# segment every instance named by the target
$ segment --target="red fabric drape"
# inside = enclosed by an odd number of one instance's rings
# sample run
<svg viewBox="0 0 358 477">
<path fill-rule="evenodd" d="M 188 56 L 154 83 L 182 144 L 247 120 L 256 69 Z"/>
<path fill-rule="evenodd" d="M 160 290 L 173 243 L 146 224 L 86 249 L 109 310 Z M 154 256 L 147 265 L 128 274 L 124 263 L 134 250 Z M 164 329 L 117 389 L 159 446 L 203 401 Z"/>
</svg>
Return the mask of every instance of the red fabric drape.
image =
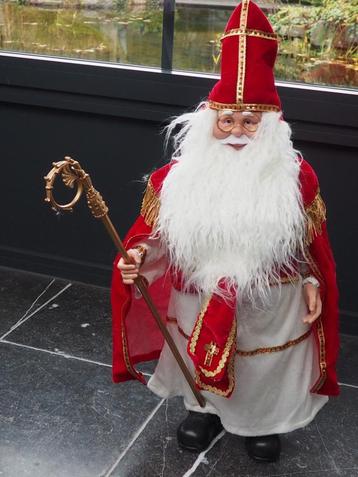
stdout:
<svg viewBox="0 0 358 477">
<path fill-rule="evenodd" d="M 120 256 L 115 259 L 111 294 L 113 326 L 113 382 L 118 382 L 135 379 L 145 383 L 143 375 L 135 370 L 134 364 L 158 358 L 163 344 L 163 339 L 155 322 L 142 299 L 133 299 L 131 286 L 123 285 L 120 274 L 116 266 Z M 335 264 L 327 233 L 326 224 L 322 223 L 322 232 L 317 234 L 308 248 L 308 254 L 312 271 L 320 282 L 320 290 L 323 303 L 323 310 L 320 319 L 316 321 L 313 328 L 316 340 L 321 372 L 319 379 L 310 391 L 321 394 L 334 395 L 339 393 L 335 368 L 338 352 L 339 343 L 338 334 L 338 293 L 336 283 Z M 304 159 L 301 164 L 300 181 L 304 206 L 308 207 L 315 198 L 318 191 L 318 180 L 311 166 Z M 162 278 L 156 281 L 150 288 L 151 293 L 164 321 L 166 316 L 170 287 L 170 274 L 166 274 L 166 278 Z M 127 249 L 149 236 L 153 230 L 147 225 L 143 217 L 139 216 L 125 239 L 125 245 Z M 171 163 L 153 173 L 150 179 L 155 191 L 159 196 L 162 183 L 171 167 Z M 205 334 L 205 325 L 202 330 Z"/>
</svg>

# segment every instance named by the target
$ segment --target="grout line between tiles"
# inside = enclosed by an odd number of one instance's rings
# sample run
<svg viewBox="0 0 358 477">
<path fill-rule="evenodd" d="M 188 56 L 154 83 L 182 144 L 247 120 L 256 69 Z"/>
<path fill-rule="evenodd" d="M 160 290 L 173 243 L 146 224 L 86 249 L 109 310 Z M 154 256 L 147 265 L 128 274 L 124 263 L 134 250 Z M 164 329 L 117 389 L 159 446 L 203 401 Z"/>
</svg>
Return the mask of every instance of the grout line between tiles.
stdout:
<svg viewBox="0 0 358 477">
<path fill-rule="evenodd" d="M 226 431 L 224 430 L 219 434 L 217 435 L 215 439 L 211 442 L 210 446 L 204 451 L 199 454 L 196 460 L 193 464 L 192 467 L 181 477 L 187 477 L 191 476 L 203 461 L 206 455 L 222 437 L 225 435 Z"/>
<path fill-rule="evenodd" d="M 341 386 L 343 386 L 353 388 L 358 389 L 358 385 L 355 385 L 344 383 L 339 382 L 338 384 Z"/>
<path fill-rule="evenodd" d="M 3 343 L 13 345 L 19 347 L 33 350 L 42 352 L 61 357 L 68 359 L 71 359 L 89 363 L 98 365 L 111 368 L 112 366 L 108 364 L 85 358 L 78 357 L 64 353 L 65 352 L 57 352 L 27 345 L 6 340 L 0 339 L 0 343 Z"/>
<path fill-rule="evenodd" d="M 316 428 L 318 434 L 322 444 L 328 456 L 332 462 L 333 464 L 334 469 L 336 472 L 338 476 L 339 474 L 339 469 L 336 463 L 335 459 L 328 449 L 321 433 L 317 422 L 314 422 L 314 424 Z"/>
<path fill-rule="evenodd" d="M 136 432 L 129 443 L 109 470 L 105 471 L 105 473 L 100 475 L 102 476 L 100 477 L 110 477 L 112 473 L 130 449 L 151 420 L 155 415 L 164 402 L 165 400 L 166 399 L 162 399 L 157 405 L 144 422 Z"/>
<path fill-rule="evenodd" d="M 45 286 L 45 287 L 42 291 L 36 298 L 18 321 L 10 328 L 9 332 L 10 332 L 14 329 L 22 324 L 27 317 L 30 312 L 39 299 L 41 298 L 52 285 L 57 280 L 53 279 Z M 5 337 L 5 333 L 3 336 Z"/>
<path fill-rule="evenodd" d="M 0 337 L 0 341 L 4 340 L 7 336 L 20 326 L 37 313 L 50 303 L 52 301 L 59 296 L 70 287 L 72 286 L 72 283 L 68 283 L 67 285 L 52 297 L 35 310 L 27 316 L 26 315 L 27 311 L 24 315 L 17 323 L 10 328 L 10 330 Z M 53 283 L 54 279 L 50 284 L 39 296 L 31 306 L 29 310 L 31 309 L 33 305 L 38 299 L 49 287 Z"/>
</svg>

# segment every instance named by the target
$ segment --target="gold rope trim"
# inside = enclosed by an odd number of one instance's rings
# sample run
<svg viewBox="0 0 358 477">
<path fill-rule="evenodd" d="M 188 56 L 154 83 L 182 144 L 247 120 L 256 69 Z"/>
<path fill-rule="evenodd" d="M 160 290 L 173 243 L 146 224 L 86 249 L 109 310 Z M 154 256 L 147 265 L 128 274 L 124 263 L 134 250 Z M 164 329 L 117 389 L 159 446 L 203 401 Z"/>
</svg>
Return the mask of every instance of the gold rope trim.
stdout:
<svg viewBox="0 0 358 477">
<path fill-rule="evenodd" d="M 228 366 L 228 371 L 229 385 L 227 389 L 226 390 L 222 390 L 214 386 L 203 383 L 200 378 L 199 372 L 197 370 L 196 373 L 195 380 L 198 385 L 203 389 L 207 391 L 211 392 L 217 395 L 224 397 L 228 396 L 232 391 L 234 387 L 235 383 L 234 370 L 234 363 L 235 353 L 233 353 L 229 363 Z"/>
<path fill-rule="evenodd" d="M 244 88 L 246 65 L 246 35 L 239 35 L 238 54 L 238 75 L 236 91 L 236 103 L 243 103 L 244 92 Z M 246 30 L 248 13 L 249 0 L 242 0 L 242 6 L 240 20 L 240 30 Z"/>
<path fill-rule="evenodd" d="M 229 37 L 240 35 L 250 36 L 271 40 L 278 41 L 278 35 L 274 33 L 265 32 L 260 30 L 243 28 L 239 28 L 237 29 L 232 29 L 226 32 L 225 33 L 220 39 L 221 41 L 226 38 Z"/>
<path fill-rule="evenodd" d="M 150 179 L 149 179 L 145 193 L 142 202 L 140 213 L 143 217 L 146 224 L 147 225 L 152 227 L 157 220 L 159 213 L 160 204 L 160 200 L 154 188 Z"/>
<path fill-rule="evenodd" d="M 309 329 L 309 330 L 299 337 L 295 339 L 289 341 L 282 345 L 264 348 L 259 348 L 251 351 L 237 350 L 237 354 L 240 356 L 255 356 L 255 355 L 271 353 L 280 352 L 287 349 L 300 343 L 309 337 L 313 329 Z"/>
<path fill-rule="evenodd" d="M 326 219 L 326 207 L 324 202 L 320 194 L 319 188 L 318 191 L 314 199 L 311 204 L 307 207 L 306 211 L 307 221 L 307 237 L 306 239 L 308 244 L 312 243 L 315 236 L 322 233 L 322 224 Z"/>
<path fill-rule="evenodd" d="M 240 356 L 254 356 L 260 354 L 268 354 L 282 351 L 288 348 L 300 343 L 309 337 L 312 332 L 312 327 L 309 330 L 299 337 L 295 339 L 289 341 L 282 345 L 274 346 L 275 347 L 260 348 L 250 351 L 237 350 L 236 353 Z M 186 334 L 178 324 L 176 318 L 167 316 L 166 319 L 168 323 L 176 324 L 178 331 L 185 339 L 189 339 L 191 337 Z"/>
<path fill-rule="evenodd" d="M 235 111 L 245 111 L 268 112 L 279 112 L 280 108 L 278 106 L 265 104 L 245 103 L 241 102 L 235 103 L 222 103 L 209 100 L 209 108 L 217 110 L 225 110 L 227 109 Z"/>
<path fill-rule="evenodd" d="M 204 316 L 206 312 L 211 299 L 211 296 L 209 296 L 204 303 L 196 323 L 195 326 L 190 343 L 190 352 L 194 355 L 195 351 L 200 332 L 202 327 L 203 321 Z"/>
<path fill-rule="evenodd" d="M 234 319 L 232 325 L 228 338 L 227 342 L 226 342 L 222 356 L 216 369 L 212 371 L 207 370 L 204 368 L 200 366 L 199 367 L 204 376 L 209 377 L 213 377 L 220 373 L 224 367 L 229 356 L 234 340 L 236 336 L 236 332 L 237 326 L 236 319 Z"/>
</svg>

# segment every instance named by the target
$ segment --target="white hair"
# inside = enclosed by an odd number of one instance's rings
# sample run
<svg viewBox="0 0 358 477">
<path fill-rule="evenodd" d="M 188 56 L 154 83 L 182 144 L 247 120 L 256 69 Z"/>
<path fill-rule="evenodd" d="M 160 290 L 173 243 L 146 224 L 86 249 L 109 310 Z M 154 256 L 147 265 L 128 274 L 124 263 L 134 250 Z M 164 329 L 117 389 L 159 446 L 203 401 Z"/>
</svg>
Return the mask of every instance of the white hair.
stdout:
<svg viewBox="0 0 358 477">
<path fill-rule="evenodd" d="M 212 133 L 218 112 L 200 107 L 194 112 L 185 114 L 173 120 L 167 128 L 167 140 L 173 136 L 175 164 L 164 181 L 160 197 L 161 204 L 157 226 L 155 232 L 167 249 L 170 262 L 175 270 L 182 270 L 186 287 L 195 286 L 199 293 L 223 293 L 218 284 L 223 280 L 238 291 L 238 298 L 258 296 L 264 301 L 271 284 L 279 284 L 280 271 L 283 267 L 292 272 L 294 268 L 294 261 L 304 250 L 305 219 L 298 177 L 300 166 L 300 159 L 291 142 L 291 131 L 289 125 L 281 119 L 281 113 L 263 113 L 259 128 L 253 140 L 240 151 L 219 142 Z M 182 130 L 173 135 L 175 128 L 180 125 Z"/>
</svg>

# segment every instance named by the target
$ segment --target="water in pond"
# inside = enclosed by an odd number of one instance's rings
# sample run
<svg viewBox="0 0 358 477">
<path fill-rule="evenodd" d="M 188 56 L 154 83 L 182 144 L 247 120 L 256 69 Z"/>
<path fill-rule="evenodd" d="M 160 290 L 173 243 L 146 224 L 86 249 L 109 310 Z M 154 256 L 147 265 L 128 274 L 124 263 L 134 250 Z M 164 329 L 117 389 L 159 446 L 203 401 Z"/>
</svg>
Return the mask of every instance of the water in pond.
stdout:
<svg viewBox="0 0 358 477">
<path fill-rule="evenodd" d="M 161 62 L 162 7 L 157 0 L 151 0 L 143 4 L 135 4 L 121 0 L 114 0 L 112 8 L 101 9 L 81 8 L 70 8 L 70 0 L 63 2 L 67 8 L 20 5 L 26 0 L 20 0 L 16 2 L 0 1 L 0 49 L 9 51 L 28 52 L 37 54 L 113 62 L 128 64 L 159 67 Z M 220 69 L 220 37 L 232 10 L 231 7 L 209 8 L 182 5 L 176 7 L 173 65 L 173 69 L 217 73 Z M 351 61 L 345 61 L 339 58 L 339 53 L 334 61 L 321 61 L 319 48 L 303 55 L 301 39 L 281 41 L 280 52 L 276 67 L 276 75 L 278 79 L 347 86 L 354 86 L 358 84 L 358 70 Z"/>
</svg>

